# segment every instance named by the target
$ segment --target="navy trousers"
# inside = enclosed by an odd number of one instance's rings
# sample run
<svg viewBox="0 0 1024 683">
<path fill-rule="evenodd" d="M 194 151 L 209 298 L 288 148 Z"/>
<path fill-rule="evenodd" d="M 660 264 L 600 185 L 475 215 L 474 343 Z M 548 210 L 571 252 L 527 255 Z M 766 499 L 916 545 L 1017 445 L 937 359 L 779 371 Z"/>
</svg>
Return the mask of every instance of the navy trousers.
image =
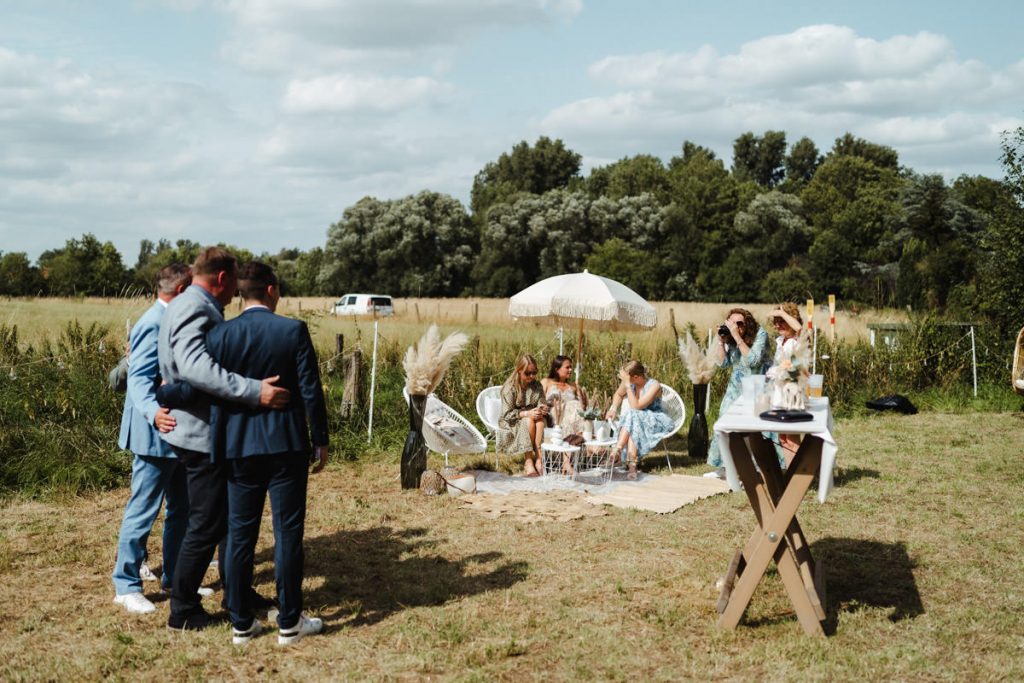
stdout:
<svg viewBox="0 0 1024 683">
<path fill-rule="evenodd" d="M 237 629 L 247 629 L 257 614 L 251 603 L 251 587 L 253 576 L 255 551 L 265 500 L 269 492 L 275 541 L 274 559 L 279 609 L 278 624 L 280 628 L 293 628 L 298 621 L 303 608 L 301 588 L 303 577 L 303 543 L 309 456 L 301 454 L 290 454 L 253 456 L 227 460 L 228 527 L 226 556 L 224 568 L 227 605 L 232 623 Z"/>
<path fill-rule="evenodd" d="M 186 470 L 190 508 L 187 529 L 182 542 L 172 580 L 169 625 L 178 629 L 189 615 L 204 612 L 197 592 L 209 566 L 216 548 L 226 534 L 227 504 L 225 486 L 225 468 L 222 463 L 211 462 L 209 454 L 174 447 L 174 451 Z"/>
</svg>

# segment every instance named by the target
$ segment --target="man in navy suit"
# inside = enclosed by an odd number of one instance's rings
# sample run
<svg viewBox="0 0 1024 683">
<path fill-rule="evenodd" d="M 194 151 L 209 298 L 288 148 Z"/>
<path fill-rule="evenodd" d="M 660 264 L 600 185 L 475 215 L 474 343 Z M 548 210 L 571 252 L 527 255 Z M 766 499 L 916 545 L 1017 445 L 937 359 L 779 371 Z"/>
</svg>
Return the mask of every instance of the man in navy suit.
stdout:
<svg viewBox="0 0 1024 683">
<path fill-rule="evenodd" d="M 155 606 L 143 595 L 140 569 L 145 557 L 147 539 L 164 500 L 166 504 L 163 538 L 163 588 L 169 590 L 179 548 L 186 531 L 189 509 L 185 471 L 171 447 L 161 440 L 158 429 L 169 429 L 175 427 L 175 419 L 156 402 L 155 391 L 159 382 L 158 359 L 158 335 L 162 318 L 169 302 L 188 287 L 191 281 L 191 269 L 180 263 L 166 266 L 157 273 L 157 300 L 139 319 L 130 332 L 127 387 L 118 445 L 134 454 L 130 496 L 125 509 L 118 541 L 117 558 L 112 578 L 115 588 L 115 603 L 122 605 L 130 612 L 140 614 L 154 612 Z"/>
<path fill-rule="evenodd" d="M 316 355 L 306 323 L 274 314 L 281 293 L 277 277 L 269 266 L 253 261 L 239 271 L 239 288 L 246 309 L 237 317 L 214 328 L 207 335 L 208 352 L 225 370 L 252 377 L 279 376 L 278 385 L 302 398 L 280 411 L 233 402 L 215 401 L 211 413 L 212 457 L 227 462 L 228 512 L 227 558 L 225 564 L 227 606 L 233 626 L 233 643 L 242 645 L 262 630 L 251 601 L 254 555 L 265 498 L 269 492 L 275 539 L 275 570 L 280 610 L 277 617 L 280 644 L 288 644 L 322 630 L 322 621 L 302 614 L 303 540 L 309 465 L 313 457 L 313 472 L 319 472 L 326 463 L 328 439 L 326 410 Z"/>
</svg>

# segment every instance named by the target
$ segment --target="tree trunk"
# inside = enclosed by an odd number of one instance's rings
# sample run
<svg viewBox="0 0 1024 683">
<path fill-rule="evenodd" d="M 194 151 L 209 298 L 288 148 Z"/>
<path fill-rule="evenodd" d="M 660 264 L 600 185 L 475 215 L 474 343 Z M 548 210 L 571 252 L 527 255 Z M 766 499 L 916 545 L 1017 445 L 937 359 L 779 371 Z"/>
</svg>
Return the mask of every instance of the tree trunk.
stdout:
<svg viewBox="0 0 1024 683">
<path fill-rule="evenodd" d="M 410 428 L 405 443 L 401 460 L 401 485 L 403 489 L 415 489 L 419 487 L 420 477 L 426 468 L 427 450 L 422 431 L 422 426 L 427 398 L 428 396 L 410 395 L 409 407 L 410 415 Z"/>
<path fill-rule="evenodd" d="M 708 428 L 705 412 L 707 396 L 707 384 L 702 384 L 693 384 L 694 412 L 689 428 L 687 441 L 689 457 L 703 460 L 707 457 L 709 445 Z"/>
</svg>

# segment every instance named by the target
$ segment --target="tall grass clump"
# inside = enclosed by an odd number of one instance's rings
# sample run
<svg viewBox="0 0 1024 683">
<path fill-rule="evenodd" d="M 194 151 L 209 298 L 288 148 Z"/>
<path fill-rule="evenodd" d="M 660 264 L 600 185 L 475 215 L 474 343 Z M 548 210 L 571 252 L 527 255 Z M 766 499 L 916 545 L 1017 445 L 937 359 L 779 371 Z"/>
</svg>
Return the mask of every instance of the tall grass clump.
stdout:
<svg viewBox="0 0 1024 683">
<path fill-rule="evenodd" d="M 107 327 L 94 324 L 85 329 L 76 321 L 67 324 L 55 341 L 46 341 L 37 347 L 18 348 L 18 328 L 0 325 L 2 348 L 0 378 L 0 493 L 16 492 L 31 496 L 47 493 L 75 493 L 127 483 L 131 459 L 119 450 L 116 443 L 124 396 L 109 390 L 106 384 L 107 372 L 123 351 L 110 337 Z"/>
</svg>

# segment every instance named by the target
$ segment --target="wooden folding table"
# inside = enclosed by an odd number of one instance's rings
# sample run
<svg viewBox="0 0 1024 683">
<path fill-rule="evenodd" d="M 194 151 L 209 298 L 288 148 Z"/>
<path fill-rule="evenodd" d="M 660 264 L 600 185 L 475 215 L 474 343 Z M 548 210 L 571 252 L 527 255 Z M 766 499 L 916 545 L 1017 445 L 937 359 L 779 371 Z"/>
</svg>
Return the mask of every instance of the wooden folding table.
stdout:
<svg viewBox="0 0 1024 683">
<path fill-rule="evenodd" d="M 728 568 L 718 605 L 720 627 L 733 629 L 737 626 L 770 563 L 774 560 L 803 630 L 810 635 L 824 635 L 822 624 L 826 617 L 823 566 L 811 556 L 809 545 L 795 514 L 815 475 L 819 475 L 819 501 L 824 502 L 831 487 L 837 445 L 831 435 L 833 423 L 827 398 L 818 399 L 809 407 L 814 419 L 804 423 L 781 423 L 762 420 L 755 414 L 751 404 L 740 399 L 715 423 L 714 430 L 718 435 L 727 478 L 733 490 L 744 489 L 758 523 L 744 547 L 737 549 Z M 773 443 L 765 436 L 764 432 L 778 432 L 805 435 L 788 470 L 782 471 Z"/>
</svg>

